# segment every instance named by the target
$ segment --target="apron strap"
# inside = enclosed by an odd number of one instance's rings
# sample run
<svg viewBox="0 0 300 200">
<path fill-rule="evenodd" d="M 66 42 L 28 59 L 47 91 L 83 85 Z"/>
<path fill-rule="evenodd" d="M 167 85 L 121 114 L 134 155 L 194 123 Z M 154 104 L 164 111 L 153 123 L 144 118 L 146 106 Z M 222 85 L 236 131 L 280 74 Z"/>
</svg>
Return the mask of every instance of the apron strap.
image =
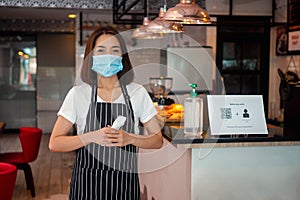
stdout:
<svg viewBox="0 0 300 200">
<path fill-rule="evenodd" d="M 125 85 L 121 84 L 121 89 L 124 96 L 126 106 L 130 109 L 128 109 L 129 111 L 133 122 L 135 121 L 134 118 L 134 114 L 132 106 L 130 99 L 130 95 L 129 97 L 127 89 Z M 91 100 L 93 103 L 97 103 L 97 86 L 93 85 L 92 87 L 92 91 Z"/>
<path fill-rule="evenodd" d="M 127 89 L 125 85 L 121 84 L 121 88 L 124 96 L 125 102 L 127 106 L 129 109 L 129 111 L 131 115 L 133 121 L 134 123 L 134 117 L 132 105 L 130 99 L 130 95 L 129 97 Z"/>
<path fill-rule="evenodd" d="M 96 103 L 97 101 L 97 86 L 95 85 L 90 86 L 92 87 L 91 102 L 92 102 Z"/>
</svg>

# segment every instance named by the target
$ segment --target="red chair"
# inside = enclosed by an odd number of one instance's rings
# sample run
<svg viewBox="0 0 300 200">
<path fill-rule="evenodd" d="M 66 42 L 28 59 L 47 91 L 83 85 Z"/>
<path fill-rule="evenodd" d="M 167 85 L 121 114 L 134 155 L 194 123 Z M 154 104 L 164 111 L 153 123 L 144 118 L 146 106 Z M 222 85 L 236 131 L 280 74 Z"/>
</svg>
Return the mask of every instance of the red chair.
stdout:
<svg viewBox="0 0 300 200">
<path fill-rule="evenodd" d="M 12 199 L 15 183 L 16 182 L 17 170 L 16 166 L 12 165 L 8 163 L 4 163 L 0 162 L 0 199 L 6 200 L 10 200 Z"/>
<path fill-rule="evenodd" d="M 38 128 L 28 127 L 21 127 L 20 129 L 20 133 L 19 137 L 21 144 L 22 148 L 22 152 L 11 152 L 0 154 L 0 161 L 8 163 L 15 165 L 18 169 L 20 169 L 24 171 L 27 189 L 31 191 L 32 198 L 33 197 L 35 197 L 35 190 L 33 177 L 31 168 L 29 164 L 29 163 L 36 160 L 39 150 L 40 143 L 42 134 L 42 130 Z"/>
</svg>

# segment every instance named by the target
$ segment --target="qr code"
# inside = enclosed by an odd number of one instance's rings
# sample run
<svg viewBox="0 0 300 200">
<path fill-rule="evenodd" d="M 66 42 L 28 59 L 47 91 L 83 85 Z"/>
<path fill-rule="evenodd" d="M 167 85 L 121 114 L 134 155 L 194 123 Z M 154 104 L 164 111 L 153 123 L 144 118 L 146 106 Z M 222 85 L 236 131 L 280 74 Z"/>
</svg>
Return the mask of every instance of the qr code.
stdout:
<svg viewBox="0 0 300 200">
<path fill-rule="evenodd" d="M 232 115 L 231 108 L 220 108 L 221 114 L 221 119 L 232 119 Z"/>
</svg>

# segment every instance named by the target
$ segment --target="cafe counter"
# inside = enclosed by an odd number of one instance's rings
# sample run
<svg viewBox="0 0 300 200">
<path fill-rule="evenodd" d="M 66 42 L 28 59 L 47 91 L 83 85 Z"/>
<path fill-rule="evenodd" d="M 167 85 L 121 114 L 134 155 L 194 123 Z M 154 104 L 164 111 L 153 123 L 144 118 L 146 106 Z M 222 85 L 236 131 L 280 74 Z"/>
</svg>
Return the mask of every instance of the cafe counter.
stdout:
<svg viewBox="0 0 300 200">
<path fill-rule="evenodd" d="M 220 199 L 240 200 L 267 199 L 281 199 L 298 200 L 300 195 L 300 137 L 295 136 L 291 137 L 284 136 L 281 128 L 273 127 L 268 127 L 269 135 L 251 135 L 211 136 L 205 133 L 199 136 L 193 137 L 185 135 L 180 127 L 171 125 L 163 127 L 164 143 L 164 147 L 157 151 L 151 151 L 152 158 L 150 163 L 142 158 L 140 160 L 140 167 L 149 170 L 144 170 L 140 175 L 142 193 L 149 199 L 190 199 L 194 200 L 199 199 L 209 200 Z M 143 150 L 140 152 L 149 155 L 149 151 Z M 157 164 L 155 160 L 159 160 Z"/>
<path fill-rule="evenodd" d="M 191 136 L 184 134 L 182 126 L 174 125 L 170 124 L 170 126 L 165 126 L 163 129 L 163 136 L 170 142 L 174 145 L 182 147 L 191 148 L 210 147 L 212 143 L 216 147 L 231 147 L 254 146 L 287 146 L 300 145 L 300 129 L 299 132 L 299 136 L 295 135 L 291 136 L 287 136 L 283 134 L 283 129 L 279 127 L 268 125 L 268 134 L 264 135 L 265 134 L 253 134 L 219 135 L 211 135 L 207 133 L 207 131 L 201 134 L 195 136 Z"/>
</svg>

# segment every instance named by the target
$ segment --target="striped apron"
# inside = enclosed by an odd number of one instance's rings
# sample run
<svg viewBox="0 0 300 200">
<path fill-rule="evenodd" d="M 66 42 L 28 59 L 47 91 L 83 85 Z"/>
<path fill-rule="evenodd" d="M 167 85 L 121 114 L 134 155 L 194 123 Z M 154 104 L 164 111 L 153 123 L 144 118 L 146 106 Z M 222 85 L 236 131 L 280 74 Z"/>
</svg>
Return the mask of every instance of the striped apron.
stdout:
<svg viewBox="0 0 300 200">
<path fill-rule="evenodd" d="M 136 153 L 137 149 L 134 145 L 129 145 L 122 147 L 107 147 L 93 143 L 78 149 L 71 180 L 69 199 L 74 200 L 136 200 L 140 199 L 140 194 L 139 181 L 137 171 L 137 160 Z M 86 121 L 85 132 L 88 132 L 100 129 L 108 125 L 112 125 L 113 121 L 120 115 L 127 117 L 126 121 L 122 129 L 127 132 L 134 133 L 134 122 L 132 106 L 125 86 L 121 86 L 123 95 L 125 100 L 125 104 L 121 103 L 97 103 L 97 88 L 93 87 L 89 109 Z"/>
</svg>

